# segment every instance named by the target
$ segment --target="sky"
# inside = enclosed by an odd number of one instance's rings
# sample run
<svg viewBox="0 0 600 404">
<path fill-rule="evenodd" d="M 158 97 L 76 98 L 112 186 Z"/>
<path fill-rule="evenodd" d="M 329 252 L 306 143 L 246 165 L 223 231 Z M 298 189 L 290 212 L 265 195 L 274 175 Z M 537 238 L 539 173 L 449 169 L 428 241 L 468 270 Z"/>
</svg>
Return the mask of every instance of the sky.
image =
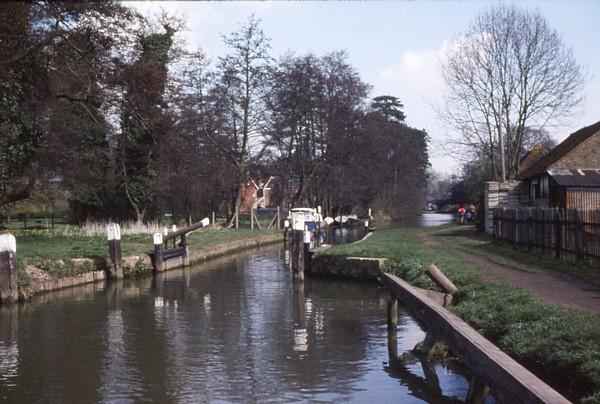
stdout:
<svg viewBox="0 0 600 404">
<path fill-rule="evenodd" d="M 427 131 L 431 138 L 430 159 L 434 170 L 448 174 L 456 172 L 461 163 L 445 153 L 443 146 L 450 135 L 435 115 L 435 106 L 440 104 L 444 86 L 439 67 L 444 58 L 445 51 L 467 28 L 472 19 L 498 1 L 360 1 L 200 2 L 186 1 L 180 2 L 142 1 L 126 3 L 148 16 L 164 11 L 187 18 L 187 31 L 180 33 L 190 49 L 201 49 L 213 61 L 227 52 L 221 37 L 237 30 L 253 14 L 261 20 L 264 33 L 271 38 L 272 56 L 277 58 L 290 50 L 299 55 L 310 52 L 321 55 L 333 50 L 346 50 L 349 56 L 348 61 L 359 73 L 363 81 L 372 85 L 371 97 L 384 94 L 396 96 L 402 101 L 409 125 Z M 559 32 L 565 45 L 572 48 L 576 59 L 584 66 L 588 79 L 585 90 L 585 99 L 574 115 L 557 127 L 550 128 L 551 136 L 559 142 L 576 130 L 600 120 L 600 2 L 593 0 L 539 1 L 515 1 L 520 8 L 539 10 L 551 26 Z"/>
</svg>

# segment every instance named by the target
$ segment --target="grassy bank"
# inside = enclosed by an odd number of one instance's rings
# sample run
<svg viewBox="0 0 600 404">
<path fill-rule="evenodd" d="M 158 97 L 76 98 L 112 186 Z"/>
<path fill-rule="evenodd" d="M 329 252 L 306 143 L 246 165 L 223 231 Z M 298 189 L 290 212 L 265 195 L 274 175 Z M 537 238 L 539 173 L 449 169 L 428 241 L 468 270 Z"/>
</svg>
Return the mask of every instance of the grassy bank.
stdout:
<svg viewBox="0 0 600 404">
<path fill-rule="evenodd" d="M 359 244 L 338 246 L 323 252 L 330 255 L 384 257 L 391 261 L 389 271 L 407 280 L 417 286 L 432 289 L 437 288 L 424 273 L 424 269 L 433 262 L 444 271 L 460 290 L 453 311 L 514 358 L 570 399 L 583 402 L 600 402 L 600 317 L 581 313 L 543 302 L 527 291 L 510 285 L 480 280 L 485 270 L 449 253 L 443 247 L 424 242 L 422 236 L 424 229 L 390 229 L 376 232 L 373 236 Z"/>
<path fill-rule="evenodd" d="M 86 262 L 74 264 L 68 260 L 77 259 L 89 259 L 99 261 L 104 260 L 108 253 L 107 241 L 105 237 L 89 237 L 82 235 L 65 235 L 61 232 L 33 231 L 13 231 L 17 241 L 17 257 L 20 270 L 19 279 L 21 284 L 27 285 L 27 278 L 23 271 L 24 265 L 33 265 L 48 272 L 51 276 L 60 277 L 73 276 L 96 269 L 94 263 Z M 190 250 L 203 252 L 211 250 L 214 246 L 235 241 L 252 239 L 262 236 L 276 233 L 276 230 L 224 229 L 200 229 L 189 235 L 187 239 Z M 152 235 L 122 235 L 122 252 L 123 256 L 139 255 L 153 250 Z"/>
</svg>

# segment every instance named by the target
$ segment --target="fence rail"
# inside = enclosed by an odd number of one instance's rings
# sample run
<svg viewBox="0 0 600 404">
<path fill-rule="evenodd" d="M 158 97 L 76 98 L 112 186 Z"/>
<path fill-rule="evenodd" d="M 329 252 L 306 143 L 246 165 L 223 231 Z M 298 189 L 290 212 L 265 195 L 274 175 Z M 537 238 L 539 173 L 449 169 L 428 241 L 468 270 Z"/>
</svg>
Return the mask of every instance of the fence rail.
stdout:
<svg viewBox="0 0 600 404">
<path fill-rule="evenodd" d="M 494 210 L 494 239 L 527 246 L 531 250 L 536 250 L 567 262 L 584 262 L 600 268 L 600 210 L 586 210 L 547 208 L 500 208 Z"/>
</svg>

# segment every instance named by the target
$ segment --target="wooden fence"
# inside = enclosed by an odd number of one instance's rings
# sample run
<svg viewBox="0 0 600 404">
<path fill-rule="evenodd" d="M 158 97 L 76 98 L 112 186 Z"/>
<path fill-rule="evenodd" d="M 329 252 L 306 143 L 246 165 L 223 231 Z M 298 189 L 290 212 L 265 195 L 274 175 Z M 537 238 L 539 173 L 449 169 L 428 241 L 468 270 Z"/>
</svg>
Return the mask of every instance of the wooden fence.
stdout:
<svg viewBox="0 0 600 404">
<path fill-rule="evenodd" d="M 500 208 L 494 210 L 494 230 L 493 235 L 495 240 L 500 240 L 526 246 L 530 249 L 554 256 L 555 258 L 570 262 L 584 262 L 600 268 L 600 210 L 586 210 L 547 208 Z"/>
</svg>

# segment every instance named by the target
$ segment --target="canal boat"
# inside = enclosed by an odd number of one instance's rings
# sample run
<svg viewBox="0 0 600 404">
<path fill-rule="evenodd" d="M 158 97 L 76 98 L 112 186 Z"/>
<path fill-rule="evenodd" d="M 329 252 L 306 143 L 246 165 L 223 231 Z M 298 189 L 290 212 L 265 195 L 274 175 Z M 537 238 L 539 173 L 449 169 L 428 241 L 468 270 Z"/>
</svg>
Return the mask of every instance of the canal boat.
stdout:
<svg viewBox="0 0 600 404">
<path fill-rule="evenodd" d="M 320 213 L 315 209 L 311 208 L 302 208 L 295 208 L 290 210 L 290 214 L 288 217 L 292 226 L 292 228 L 296 229 L 299 227 L 306 229 L 312 232 L 316 231 L 319 226 L 322 226 L 322 217 Z"/>
</svg>

